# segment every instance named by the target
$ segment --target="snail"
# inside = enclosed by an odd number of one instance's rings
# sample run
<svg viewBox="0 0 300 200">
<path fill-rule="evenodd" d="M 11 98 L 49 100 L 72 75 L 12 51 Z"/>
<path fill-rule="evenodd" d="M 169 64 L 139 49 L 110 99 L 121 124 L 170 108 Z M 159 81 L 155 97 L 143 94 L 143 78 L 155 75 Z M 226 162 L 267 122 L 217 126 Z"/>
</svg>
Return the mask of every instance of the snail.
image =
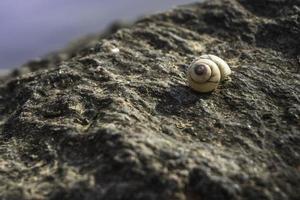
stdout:
<svg viewBox="0 0 300 200">
<path fill-rule="evenodd" d="M 192 62 L 188 69 L 187 74 L 188 82 L 190 87 L 194 90 L 201 93 L 205 93 L 210 92 L 216 89 L 220 82 L 224 80 L 231 74 L 231 70 L 227 63 L 222 59 L 214 55 L 209 54 L 207 55 L 203 55 L 199 57 L 199 58 Z"/>
</svg>

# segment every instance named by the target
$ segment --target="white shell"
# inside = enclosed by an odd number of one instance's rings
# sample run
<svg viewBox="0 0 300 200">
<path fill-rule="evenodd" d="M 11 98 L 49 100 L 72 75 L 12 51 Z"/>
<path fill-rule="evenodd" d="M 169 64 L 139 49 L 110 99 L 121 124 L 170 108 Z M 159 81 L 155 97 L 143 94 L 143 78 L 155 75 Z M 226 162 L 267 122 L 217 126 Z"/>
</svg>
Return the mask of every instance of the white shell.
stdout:
<svg viewBox="0 0 300 200">
<path fill-rule="evenodd" d="M 221 74 L 221 81 L 228 77 L 231 73 L 231 70 L 227 63 L 222 59 L 219 57 L 211 54 L 208 54 L 200 56 L 200 58 L 210 59 L 211 60 L 217 64 L 220 70 Z"/>
<path fill-rule="evenodd" d="M 231 70 L 226 62 L 222 59 L 214 55 L 203 55 L 194 61 L 192 63 L 188 69 L 187 74 L 188 82 L 191 88 L 196 91 L 199 92 L 203 93 L 210 92 L 216 89 L 219 84 L 219 82 L 224 80 L 225 79 L 231 74 Z M 198 75 L 195 70 L 200 64 L 203 69 L 205 66 L 205 73 L 202 75 Z"/>
</svg>

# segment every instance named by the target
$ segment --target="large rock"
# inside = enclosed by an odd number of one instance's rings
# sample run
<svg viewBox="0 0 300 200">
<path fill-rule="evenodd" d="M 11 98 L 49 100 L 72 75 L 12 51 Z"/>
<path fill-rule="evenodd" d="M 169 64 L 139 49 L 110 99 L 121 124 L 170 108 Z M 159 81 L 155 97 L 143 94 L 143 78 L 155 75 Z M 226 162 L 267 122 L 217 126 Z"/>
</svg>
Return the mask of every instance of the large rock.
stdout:
<svg viewBox="0 0 300 200">
<path fill-rule="evenodd" d="M 300 199 L 300 17 L 300 0 L 278 0 L 215 0 L 182 7 L 140 20 L 131 27 L 122 29 L 104 39 L 99 39 L 92 47 L 50 67 L 44 62 L 40 61 L 25 74 L 21 70 L 2 81 L 0 88 L 0 199 L 53 199 L 164 200 L 247 199 Z M 193 59 L 204 53 L 211 53 L 226 59 L 234 71 L 230 79 L 211 94 L 198 94 L 187 88 L 185 72 L 188 65 Z"/>
</svg>

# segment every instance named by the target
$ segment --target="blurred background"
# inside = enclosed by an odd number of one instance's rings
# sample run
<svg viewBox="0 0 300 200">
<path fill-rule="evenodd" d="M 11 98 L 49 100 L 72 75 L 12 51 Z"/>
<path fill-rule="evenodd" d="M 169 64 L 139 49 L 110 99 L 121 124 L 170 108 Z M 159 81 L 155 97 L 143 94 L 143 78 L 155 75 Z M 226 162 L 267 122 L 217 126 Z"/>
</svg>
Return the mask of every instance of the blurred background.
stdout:
<svg viewBox="0 0 300 200">
<path fill-rule="evenodd" d="M 195 2 L 196 0 L 126 0 L 25 0 L 0 0 L 0 71 L 4 71 L 10 69 L 15 68 L 27 61 L 44 55 L 50 52 L 63 48 L 71 41 L 86 35 L 103 31 L 111 24 L 116 21 L 120 21 L 131 22 L 144 15 L 154 14 L 174 7 L 178 5 Z"/>
</svg>

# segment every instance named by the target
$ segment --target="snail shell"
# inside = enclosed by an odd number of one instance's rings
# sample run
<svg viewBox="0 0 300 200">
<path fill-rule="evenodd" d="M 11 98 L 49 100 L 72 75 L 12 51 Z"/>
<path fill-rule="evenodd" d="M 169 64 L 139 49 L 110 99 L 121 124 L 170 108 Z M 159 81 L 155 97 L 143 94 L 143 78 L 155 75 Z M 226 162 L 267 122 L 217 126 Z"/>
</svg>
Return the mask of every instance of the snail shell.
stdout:
<svg viewBox="0 0 300 200">
<path fill-rule="evenodd" d="M 203 93 L 210 92 L 216 89 L 220 82 L 224 80 L 231 74 L 231 70 L 226 62 L 222 59 L 214 55 L 208 54 L 210 55 L 203 55 L 199 57 L 199 58 L 192 62 L 193 63 L 189 66 L 187 74 L 188 78 L 188 82 L 191 88 L 196 91 L 199 92 Z"/>
</svg>

